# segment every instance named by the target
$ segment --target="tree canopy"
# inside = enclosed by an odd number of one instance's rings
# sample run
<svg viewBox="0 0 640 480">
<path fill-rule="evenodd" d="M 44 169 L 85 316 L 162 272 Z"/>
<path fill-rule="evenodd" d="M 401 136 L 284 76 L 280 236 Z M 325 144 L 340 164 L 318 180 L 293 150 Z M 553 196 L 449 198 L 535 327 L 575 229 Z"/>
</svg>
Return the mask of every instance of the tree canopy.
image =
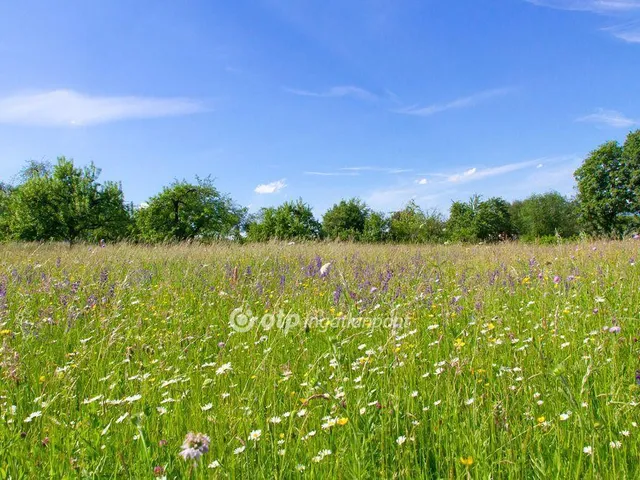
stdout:
<svg viewBox="0 0 640 480">
<path fill-rule="evenodd" d="M 207 240 L 212 239 L 237 238 L 240 234 L 241 223 L 246 214 L 246 210 L 236 205 L 230 197 L 219 192 L 210 178 L 197 178 L 195 183 L 190 183 L 184 180 L 180 181 L 175 181 L 149 200 L 147 204 L 138 209 L 135 216 L 138 233 L 141 239 L 145 241 L 181 241 L 195 239 Z"/>
</svg>

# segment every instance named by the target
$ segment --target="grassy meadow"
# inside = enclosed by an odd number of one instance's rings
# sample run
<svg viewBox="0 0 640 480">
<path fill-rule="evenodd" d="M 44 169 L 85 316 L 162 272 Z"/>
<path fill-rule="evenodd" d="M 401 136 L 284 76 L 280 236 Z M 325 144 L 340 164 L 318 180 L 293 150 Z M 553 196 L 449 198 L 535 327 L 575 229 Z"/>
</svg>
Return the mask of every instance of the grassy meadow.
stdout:
<svg viewBox="0 0 640 480">
<path fill-rule="evenodd" d="M 0 479 L 65 478 L 373 478 L 496 479 L 507 478 L 640 479 L 640 389 L 636 372 L 640 367 L 640 266 L 636 265 L 640 244 L 628 241 L 540 246 L 509 244 L 490 246 L 370 246 L 345 244 L 125 246 L 0 245 Z"/>
</svg>

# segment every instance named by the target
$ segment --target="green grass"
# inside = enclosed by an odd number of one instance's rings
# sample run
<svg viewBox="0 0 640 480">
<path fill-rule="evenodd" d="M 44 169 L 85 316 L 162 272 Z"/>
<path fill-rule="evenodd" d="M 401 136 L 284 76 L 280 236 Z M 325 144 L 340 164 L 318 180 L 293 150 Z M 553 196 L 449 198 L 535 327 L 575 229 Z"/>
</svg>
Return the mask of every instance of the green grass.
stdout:
<svg viewBox="0 0 640 480">
<path fill-rule="evenodd" d="M 0 245 L 0 478 L 154 478 L 154 471 L 167 478 L 604 478 L 640 478 L 639 448 L 640 392 L 635 379 L 639 356 L 640 267 L 634 264 L 639 244 L 629 242 L 538 246 L 513 245 L 423 247 L 342 245 L 174 246 L 151 248 L 124 246 L 66 248 L 58 245 Z M 250 309 L 259 319 L 265 313 L 321 318 L 311 325 L 233 332 L 228 319 L 236 308 Z M 208 434 L 211 448 L 195 463 L 178 456 L 188 432 Z M 404 327 L 379 326 L 380 320 L 392 317 Z M 327 276 L 317 273 L 319 264 L 332 263 Z M 249 440 L 251 431 L 261 430 L 258 441 Z"/>
</svg>

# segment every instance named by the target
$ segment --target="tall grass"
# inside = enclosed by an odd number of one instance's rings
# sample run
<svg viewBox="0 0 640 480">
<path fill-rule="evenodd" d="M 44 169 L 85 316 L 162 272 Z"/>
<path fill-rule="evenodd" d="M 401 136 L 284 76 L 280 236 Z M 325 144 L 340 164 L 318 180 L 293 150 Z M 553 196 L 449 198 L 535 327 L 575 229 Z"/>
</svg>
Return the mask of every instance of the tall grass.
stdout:
<svg viewBox="0 0 640 480">
<path fill-rule="evenodd" d="M 551 246 L 483 246 L 239 245 L 138 247 L 122 245 L 104 248 L 25 245 L 0 245 L 0 478 L 305 478 L 640 478 L 638 430 L 640 396 L 635 373 L 639 366 L 640 273 L 634 261 L 639 247 L 633 241 Z M 186 433 L 203 433 L 210 438 L 209 450 L 195 462 L 179 456 Z M 316 318 L 312 324 L 266 329 L 259 322 L 264 313 Z M 239 307 L 259 319 L 248 332 L 234 332 L 228 318 Z"/>
</svg>

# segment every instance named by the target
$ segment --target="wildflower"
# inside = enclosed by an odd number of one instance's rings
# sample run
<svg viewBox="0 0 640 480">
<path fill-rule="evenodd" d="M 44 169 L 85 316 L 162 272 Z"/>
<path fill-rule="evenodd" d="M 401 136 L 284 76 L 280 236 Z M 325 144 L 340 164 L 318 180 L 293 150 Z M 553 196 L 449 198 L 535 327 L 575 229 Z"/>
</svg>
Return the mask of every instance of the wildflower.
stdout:
<svg viewBox="0 0 640 480">
<path fill-rule="evenodd" d="M 359 411 L 360 415 L 364 415 L 366 412 L 366 407 L 361 407 Z"/>
<path fill-rule="evenodd" d="M 621 327 L 619 326 L 613 326 L 608 329 L 609 333 L 619 333 L 621 331 Z"/>
<path fill-rule="evenodd" d="M 125 398 L 124 401 L 128 403 L 132 403 L 141 399 L 143 397 L 139 394 L 135 394 L 137 395 L 130 396 Z"/>
<path fill-rule="evenodd" d="M 208 404 L 201 406 L 201 410 L 203 411 L 207 411 L 211 409 L 213 406 L 213 404 L 212 403 L 208 403 Z"/>
<path fill-rule="evenodd" d="M 561 421 L 565 421 L 568 420 L 572 413 L 573 412 L 569 411 L 568 412 L 560 414 L 559 417 Z"/>
<path fill-rule="evenodd" d="M 473 404 L 475 400 L 474 399 L 473 397 L 465 401 L 465 405 L 469 406 L 469 405 Z"/>
<path fill-rule="evenodd" d="M 297 412 L 297 416 L 300 417 L 304 417 L 306 415 L 307 411 L 306 409 L 301 409 L 301 410 Z"/>
<path fill-rule="evenodd" d="M 203 454 L 209 452 L 209 445 L 210 441 L 209 437 L 201 433 L 194 433 L 190 432 L 186 435 L 182 447 L 182 451 L 178 454 L 186 460 L 191 459 L 197 460 Z"/>
<path fill-rule="evenodd" d="M 273 424 L 277 424 L 281 423 L 281 417 L 275 416 L 277 417 L 271 417 L 269 420 L 269 422 Z"/>
<path fill-rule="evenodd" d="M 541 424 L 545 422 L 545 417 L 543 416 L 541 416 L 537 418 L 537 422 L 540 424 Z"/>
<path fill-rule="evenodd" d="M 296 471 L 301 472 L 305 471 L 306 467 L 304 465 L 300 464 L 299 463 L 296 467 Z"/>
<path fill-rule="evenodd" d="M 212 469 L 216 469 L 216 468 L 220 467 L 220 464 L 218 460 L 215 460 L 209 464 L 208 467 L 208 468 Z"/>
<path fill-rule="evenodd" d="M 343 418 L 339 418 L 336 422 L 338 425 L 343 426 L 347 424 L 349 420 L 345 417 L 341 417 Z"/>
<path fill-rule="evenodd" d="M 246 447 L 244 445 L 235 449 L 234 449 L 233 453 L 236 455 L 240 454 L 244 451 Z"/>
<path fill-rule="evenodd" d="M 158 477 L 164 474 L 164 468 L 161 466 L 155 466 L 153 470 L 154 476 Z"/>
<path fill-rule="evenodd" d="M 232 370 L 231 361 L 220 366 L 216 371 L 216 375 L 221 375 L 226 373 L 227 372 Z"/>
<path fill-rule="evenodd" d="M 252 441 L 256 442 L 260 439 L 261 435 L 261 430 L 255 430 L 250 432 L 248 439 Z"/>
<path fill-rule="evenodd" d="M 403 445 L 406 441 L 407 440 L 406 436 L 401 435 L 396 439 L 396 443 L 399 445 Z"/>
<path fill-rule="evenodd" d="M 628 430 L 624 430 L 620 432 L 621 435 L 625 437 L 629 437 L 630 436 L 630 432 Z"/>
<path fill-rule="evenodd" d="M 41 411 L 34 411 L 36 412 L 32 412 L 24 421 L 25 423 L 29 423 L 34 419 L 39 417 L 43 414 L 42 413 Z"/>
<path fill-rule="evenodd" d="M 611 448 L 616 449 L 621 448 L 622 444 L 620 441 L 611 441 L 609 445 L 610 445 Z"/>
<path fill-rule="evenodd" d="M 414 391 L 411 393 L 411 397 L 414 398 L 418 396 L 418 391 Z"/>
<path fill-rule="evenodd" d="M 592 446 L 585 446 L 583 449 L 583 453 L 587 455 L 591 455 L 593 454 L 593 450 Z"/>
<path fill-rule="evenodd" d="M 461 457 L 460 461 L 462 465 L 466 466 L 467 467 L 471 466 L 474 462 L 474 460 L 472 456 L 468 456 L 470 457 Z"/>
</svg>

